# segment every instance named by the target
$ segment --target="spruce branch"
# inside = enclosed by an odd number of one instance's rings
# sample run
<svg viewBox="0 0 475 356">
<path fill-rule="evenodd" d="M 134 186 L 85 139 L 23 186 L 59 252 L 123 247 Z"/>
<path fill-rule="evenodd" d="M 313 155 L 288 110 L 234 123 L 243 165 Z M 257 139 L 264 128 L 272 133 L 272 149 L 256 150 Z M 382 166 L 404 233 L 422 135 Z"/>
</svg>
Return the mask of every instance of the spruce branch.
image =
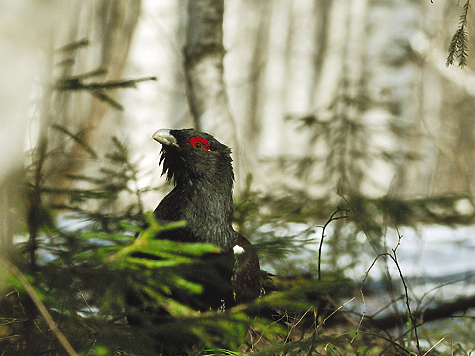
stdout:
<svg viewBox="0 0 475 356">
<path fill-rule="evenodd" d="M 466 30 L 467 24 L 468 10 L 470 6 L 470 0 L 468 0 L 463 7 L 462 15 L 460 17 L 459 21 L 459 25 L 451 40 L 448 51 L 448 54 L 446 62 L 446 66 L 452 65 L 458 60 L 458 66 L 462 68 L 467 64 L 468 50 L 468 31 Z"/>
<path fill-rule="evenodd" d="M 86 38 L 84 38 L 79 40 L 78 40 L 63 46 L 57 49 L 56 52 L 62 52 L 66 53 L 69 52 L 73 52 L 77 50 L 78 49 L 89 46 L 90 45 L 90 41 Z"/>
<path fill-rule="evenodd" d="M 107 103 L 117 110 L 123 110 L 123 106 L 108 95 L 103 91 L 110 90 L 128 88 L 135 88 L 137 83 L 145 81 L 156 81 L 157 77 L 146 77 L 134 79 L 122 80 L 114 80 L 103 82 L 97 82 L 85 83 L 84 80 L 96 76 L 103 75 L 107 72 L 101 68 L 100 69 L 80 75 L 68 77 L 57 81 L 54 88 L 60 91 L 88 91 L 90 94 L 98 99 Z"/>
<path fill-rule="evenodd" d="M 95 159 L 99 158 L 97 154 L 90 145 L 89 145 L 82 139 L 80 134 L 75 134 L 69 131 L 65 126 L 57 124 L 53 124 L 52 127 L 53 128 L 60 132 L 61 132 L 70 137 L 79 145 L 90 154 L 91 158 Z"/>
</svg>

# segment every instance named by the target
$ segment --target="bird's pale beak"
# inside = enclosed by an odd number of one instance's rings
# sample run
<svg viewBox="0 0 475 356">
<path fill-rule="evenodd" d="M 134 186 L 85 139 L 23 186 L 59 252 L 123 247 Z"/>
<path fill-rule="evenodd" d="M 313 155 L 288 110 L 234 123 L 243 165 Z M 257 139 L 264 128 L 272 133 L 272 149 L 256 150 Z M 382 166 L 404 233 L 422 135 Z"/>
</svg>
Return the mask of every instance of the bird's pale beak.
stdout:
<svg viewBox="0 0 475 356">
<path fill-rule="evenodd" d="M 175 137 L 171 134 L 169 129 L 159 129 L 152 135 L 152 139 L 153 139 L 163 145 L 172 145 L 178 148 L 179 148 L 179 146 Z"/>
</svg>

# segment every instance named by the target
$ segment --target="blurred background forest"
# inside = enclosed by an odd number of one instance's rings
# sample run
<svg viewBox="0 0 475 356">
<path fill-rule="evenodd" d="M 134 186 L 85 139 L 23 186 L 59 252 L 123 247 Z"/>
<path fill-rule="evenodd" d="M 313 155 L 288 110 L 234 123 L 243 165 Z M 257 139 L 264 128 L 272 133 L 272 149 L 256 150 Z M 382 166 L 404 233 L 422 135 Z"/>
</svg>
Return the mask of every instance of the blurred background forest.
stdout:
<svg viewBox="0 0 475 356">
<path fill-rule="evenodd" d="M 0 193 L 0 355 L 81 354 L 147 354 L 149 344 L 133 337 L 124 324 L 123 283 L 138 270 L 125 262 L 116 266 L 120 252 L 147 221 L 147 215 L 170 189 L 158 165 L 160 147 L 150 136 L 159 128 L 196 128 L 209 133 L 233 149 L 235 184 L 235 225 L 258 247 L 262 268 L 274 274 L 275 292 L 248 308 L 275 308 L 286 323 L 256 321 L 255 314 L 240 309 L 224 317 L 206 316 L 192 333 L 216 353 L 252 352 L 266 354 L 424 354 L 431 352 L 467 355 L 473 352 L 475 292 L 474 223 L 475 122 L 474 19 L 470 1 L 442 0 L 226 0 L 221 22 L 222 1 L 151 0 L 23 1 L 0 1 L 1 124 Z M 72 345 L 69 350 L 31 299 L 33 292 Z M 459 33 L 463 46 L 452 66 L 446 64 L 453 35 Z M 194 51 L 193 43 L 205 39 L 212 65 L 193 66 L 208 55 Z M 241 340 L 227 322 L 250 329 L 246 341 Z M 202 13 L 217 23 L 203 23 Z M 187 324 L 200 318 L 186 314 Z M 219 343 L 209 335 L 221 335 Z"/>
</svg>

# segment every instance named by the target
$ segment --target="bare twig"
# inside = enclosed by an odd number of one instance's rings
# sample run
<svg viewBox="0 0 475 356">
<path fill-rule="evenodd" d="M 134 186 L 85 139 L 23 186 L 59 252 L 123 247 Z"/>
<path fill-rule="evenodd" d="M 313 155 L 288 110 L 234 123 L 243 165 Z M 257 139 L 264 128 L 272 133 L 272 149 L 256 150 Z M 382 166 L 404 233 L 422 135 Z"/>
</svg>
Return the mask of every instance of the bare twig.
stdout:
<svg viewBox="0 0 475 356">
<path fill-rule="evenodd" d="M 38 309 L 53 333 L 69 355 L 72 356 L 77 356 L 77 354 L 67 339 L 61 331 L 57 327 L 51 316 L 46 308 L 37 295 L 32 286 L 23 275 L 19 269 L 1 256 L 0 257 L 0 262 L 21 282 L 31 299 Z"/>
<path fill-rule="evenodd" d="M 339 207 L 337 207 L 337 209 L 330 217 L 327 221 L 322 227 L 322 237 L 319 245 L 318 254 L 318 266 L 317 264 L 318 272 L 318 281 L 321 281 L 321 257 L 322 251 L 323 241 L 325 237 L 325 230 L 328 225 L 333 221 L 346 218 L 348 217 L 349 210 L 347 209 L 343 209 Z M 342 212 L 343 212 L 343 215 L 337 216 L 335 215 Z"/>
<path fill-rule="evenodd" d="M 285 343 L 290 339 L 292 331 L 299 325 L 304 318 L 310 311 L 314 307 L 310 307 L 304 312 L 297 322 L 291 324 L 293 325 L 290 326 L 290 330 L 289 330 L 285 339 L 284 342 Z"/>
<path fill-rule="evenodd" d="M 407 285 L 406 283 L 398 262 L 396 253 L 397 249 L 400 245 L 402 237 L 396 225 L 395 227 L 398 234 L 398 242 L 396 246 L 392 251 L 393 253 L 387 255 L 392 259 L 396 266 L 398 270 L 400 278 L 403 284 L 405 297 L 405 301 L 408 314 L 409 318 L 410 318 L 416 341 L 416 345 L 419 355 L 422 355 L 422 352 L 420 348 L 419 338 L 418 337 L 417 324 L 410 307 L 408 291 Z"/>
<path fill-rule="evenodd" d="M 385 256 L 390 258 L 394 263 L 397 269 L 404 288 L 404 298 L 408 315 L 408 317 L 411 322 L 411 328 L 409 331 L 413 330 L 417 349 L 418 355 L 422 355 L 419 341 L 417 328 L 417 324 L 411 309 L 409 301 L 409 297 L 408 288 L 397 258 L 397 250 L 400 245 L 402 237 L 396 225 L 396 230 L 398 234 L 398 241 L 396 245 L 392 250 L 392 253 L 387 252 L 379 254 L 375 258 L 365 274 L 362 285 L 360 291 L 363 301 L 363 305 L 365 305 L 363 290 L 363 286 L 366 281 L 370 271 L 373 267 L 379 258 Z M 358 326 L 357 333 L 361 325 L 365 315 L 365 310 L 364 310 Z"/>
<path fill-rule="evenodd" d="M 365 317 L 366 315 L 366 303 L 364 295 L 363 288 L 371 270 L 376 263 L 382 255 L 383 254 L 378 254 L 371 264 L 367 270 L 363 279 L 362 284 L 360 288 L 360 293 L 362 298 L 363 310 L 360 320 L 358 324 L 357 329 L 355 334 L 350 342 L 351 344 L 354 340 L 354 339 L 358 333 Z"/>
<path fill-rule="evenodd" d="M 318 328 L 325 324 L 327 320 L 333 316 L 336 313 L 349 303 L 353 301 L 356 298 L 354 297 L 353 297 L 341 305 L 336 308 L 333 312 L 326 317 L 325 318 L 317 327 Z"/>
<path fill-rule="evenodd" d="M 449 338 L 451 343 L 451 355 L 453 356 L 454 352 L 453 351 L 453 338 L 449 335 L 447 335 L 442 338 L 425 352 L 423 356 L 425 356 L 431 352 L 437 345 L 447 338 Z"/>
</svg>

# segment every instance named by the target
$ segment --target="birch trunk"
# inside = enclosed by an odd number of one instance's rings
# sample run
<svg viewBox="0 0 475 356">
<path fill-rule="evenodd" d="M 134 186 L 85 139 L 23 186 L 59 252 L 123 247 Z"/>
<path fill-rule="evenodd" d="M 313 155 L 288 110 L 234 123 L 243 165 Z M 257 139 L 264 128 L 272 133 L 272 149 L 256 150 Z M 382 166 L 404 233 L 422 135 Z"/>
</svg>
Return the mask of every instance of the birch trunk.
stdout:
<svg viewBox="0 0 475 356">
<path fill-rule="evenodd" d="M 221 141 L 234 149 L 234 164 L 235 170 L 240 171 L 241 159 L 239 154 L 240 150 L 237 129 L 234 119 L 229 110 L 228 98 L 224 81 L 224 59 L 225 51 L 223 43 L 223 32 L 224 0 L 194 0 L 188 2 L 188 20 L 186 32 L 185 57 L 185 75 L 187 87 L 187 94 L 189 106 L 194 120 L 196 129 L 215 135 Z M 243 174 L 239 174 L 237 184 L 239 188 Z"/>
</svg>

